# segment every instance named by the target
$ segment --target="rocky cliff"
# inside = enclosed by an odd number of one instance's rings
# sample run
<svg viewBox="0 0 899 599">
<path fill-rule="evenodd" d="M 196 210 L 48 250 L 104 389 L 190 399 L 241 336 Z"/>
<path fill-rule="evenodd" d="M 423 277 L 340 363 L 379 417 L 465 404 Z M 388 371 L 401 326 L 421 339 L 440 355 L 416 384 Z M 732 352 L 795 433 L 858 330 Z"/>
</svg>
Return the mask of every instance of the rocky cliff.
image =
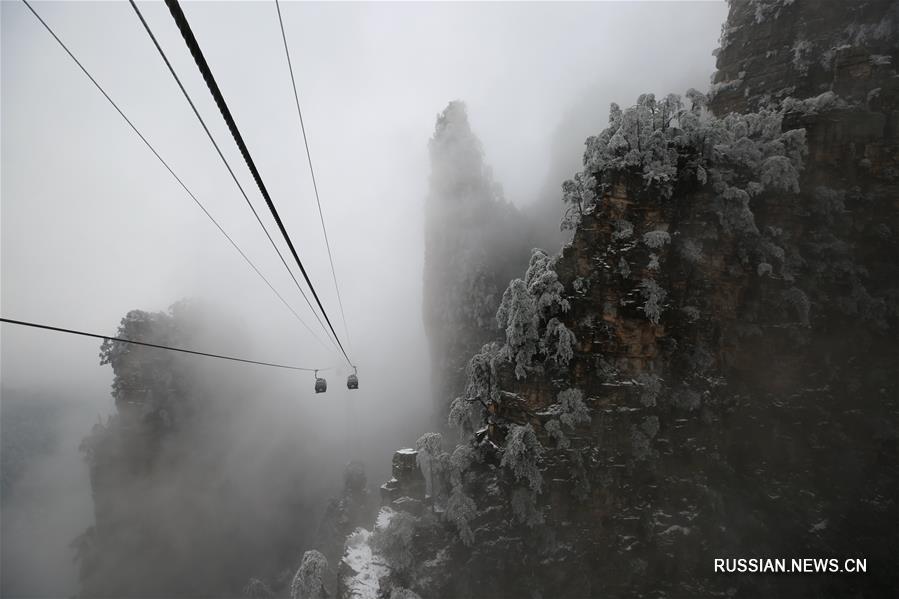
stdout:
<svg viewBox="0 0 899 599">
<path fill-rule="evenodd" d="M 444 419 L 449 401 L 461 392 L 464 385 L 464 367 L 469 355 L 492 337 L 491 325 L 504 285 L 521 267 L 529 248 L 524 218 L 512 205 L 506 202 L 485 161 L 481 143 L 471 129 L 464 104 L 454 100 L 437 118 L 435 133 L 429 144 L 431 167 L 429 194 L 426 202 L 424 286 L 423 316 L 430 347 L 435 406 L 439 419 Z"/>
<path fill-rule="evenodd" d="M 608 129 L 587 140 L 583 170 L 562 187 L 574 240 L 555 256 L 535 251 L 525 275 L 510 282 L 498 306 L 493 337 L 467 359 L 465 393 L 454 402 L 448 417 L 464 432 L 457 447 L 432 433 L 394 457 L 394 478 L 382 488 L 382 516 L 367 548 L 379 568 L 368 591 L 386 596 L 411 589 L 423 597 L 755 596 L 876 597 L 894 595 L 899 583 L 894 564 L 899 546 L 899 389 L 896 336 L 899 331 L 899 76 L 899 12 L 895 3 L 881 0 L 842 3 L 736 0 L 732 2 L 711 91 L 657 99 L 647 94 L 625 111 L 613 105 Z M 715 574 L 713 559 L 734 557 L 867 558 L 867 574 L 796 575 Z M 356 596 L 357 571 L 345 568 L 339 589 L 342 597 Z"/>
</svg>

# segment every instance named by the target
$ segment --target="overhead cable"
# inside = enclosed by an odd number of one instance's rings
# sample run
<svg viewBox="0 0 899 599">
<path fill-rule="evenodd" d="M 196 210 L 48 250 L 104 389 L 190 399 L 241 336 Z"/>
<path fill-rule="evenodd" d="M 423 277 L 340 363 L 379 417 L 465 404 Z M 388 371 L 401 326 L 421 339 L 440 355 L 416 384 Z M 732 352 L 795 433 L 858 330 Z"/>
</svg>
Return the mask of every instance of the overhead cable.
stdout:
<svg viewBox="0 0 899 599">
<path fill-rule="evenodd" d="M 22 0 L 25 5 L 100 92 L 171 175 L 241 256 L 302 325 L 327 349 L 327 347 L 268 280 L 238 245 L 211 214 L 149 141 L 86 68 L 46 22 L 36 11 L 27 0 Z"/>
<path fill-rule="evenodd" d="M 129 0 L 130 3 L 169 71 L 205 132 L 239 190 L 249 208 L 271 244 L 294 283 L 327 336 L 327 330 L 309 300 L 287 263 L 282 253 L 272 238 L 231 167 L 187 91 L 142 14 L 134 0 Z"/>
<path fill-rule="evenodd" d="M 346 336 L 347 344 L 352 347 L 338 283 L 328 236 L 323 216 L 318 188 L 312 161 L 302 112 L 299 100 L 296 82 L 287 41 L 279 0 L 275 0 L 279 23 L 296 106 L 303 139 L 315 197 L 320 218 L 321 225 L 326 246 L 333 280 Z"/>
<path fill-rule="evenodd" d="M 177 0 L 166 0 L 166 4 L 182 35 L 223 117 L 226 122 L 239 149 L 278 227 L 297 265 L 341 351 L 349 364 L 352 363 L 337 334 L 305 269 L 294 245 L 264 183 L 228 106 L 183 12 Z"/>
<path fill-rule="evenodd" d="M 77 330 L 0 317 L 0 322 L 33 328 L 117 342 L 160 349 L 194 355 L 264 366 L 292 370 L 314 372 L 318 371 L 329 370 L 329 368 L 311 368 L 247 359 L 224 355 L 174 347 L 118 337 L 108 336 Z"/>
</svg>

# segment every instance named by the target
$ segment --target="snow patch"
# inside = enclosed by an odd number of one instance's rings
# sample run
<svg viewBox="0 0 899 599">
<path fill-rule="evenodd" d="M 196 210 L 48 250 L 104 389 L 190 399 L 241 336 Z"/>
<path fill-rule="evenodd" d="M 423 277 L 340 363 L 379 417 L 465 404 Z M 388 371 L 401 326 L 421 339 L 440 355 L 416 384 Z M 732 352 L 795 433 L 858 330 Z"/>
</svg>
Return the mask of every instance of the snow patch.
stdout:
<svg viewBox="0 0 899 599">
<path fill-rule="evenodd" d="M 378 599 L 380 588 L 380 581 L 389 574 L 389 569 L 380 556 L 374 553 L 371 546 L 371 532 L 362 528 L 357 528 L 347 539 L 343 563 L 351 569 L 352 573 L 343 580 L 346 591 L 346 597 L 354 599 Z M 386 510 L 382 510 L 378 517 L 378 522 L 382 522 L 382 515 Z M 389 516 L 385 516 L 388 522 L 393 513 Z"/>
<path fill-rule="evenodd" d="M 823 519 L 817 523 L 812 526 L 809 530 L 810 533 L 818 532 L 822 531 L 826 529 L 828 525 L 828 519 Z"/>
<path fill-rule="evenodd" d="M 668 535 L 672 534 L 676 532 L 681 534 L 684 536 L 689 536 L 691 529 L 683 526 L 677 525 L 671 525 L 664 531 L 660 534 L 664 535 Z"/>
</svg>

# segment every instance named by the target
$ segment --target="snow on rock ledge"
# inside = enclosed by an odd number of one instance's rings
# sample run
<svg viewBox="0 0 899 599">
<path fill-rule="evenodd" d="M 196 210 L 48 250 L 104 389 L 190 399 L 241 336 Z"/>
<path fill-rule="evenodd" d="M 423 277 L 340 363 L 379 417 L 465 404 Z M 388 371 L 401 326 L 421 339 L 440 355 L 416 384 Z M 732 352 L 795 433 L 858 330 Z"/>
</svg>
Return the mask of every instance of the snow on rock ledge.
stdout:
<svg viewBox="0 0 899 599">
<path fill-rule="evenodd" d="M 372 532 L 360 527 L 355 530 L 347 539 L 344 554 L 338 568 L 338 583 L 337 598 L 342 599 L 377 599 L 380 595 L 381 581 L 389 575 L 390 571 L 383 558 L 374 551 L 371 544 Z M 383 507 L 379 512 L 375 526 L 375 531 L 382 530 L 387 526 L 395 513 L 391 508 Z"/>
</svg>

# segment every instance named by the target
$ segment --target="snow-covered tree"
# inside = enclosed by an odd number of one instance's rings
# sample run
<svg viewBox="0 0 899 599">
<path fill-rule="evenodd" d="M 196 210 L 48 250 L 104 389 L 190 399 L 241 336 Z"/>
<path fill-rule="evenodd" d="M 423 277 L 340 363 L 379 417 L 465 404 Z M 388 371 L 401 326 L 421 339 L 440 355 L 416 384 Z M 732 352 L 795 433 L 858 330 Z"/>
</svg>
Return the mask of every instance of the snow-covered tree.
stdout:
<svg viewBox="0 0 899 599">
<path fill-rule="evenodd" d="M 482 423 L 486 413 L 482 404 L 474 399 L 459 396 L 452 401 L 450 407 L 447 420 L 448 425 L 458 430 L 461 435 L 466 435 L 475 431 L 478 426 Z"/>
<path fill-rule="evenodd" d="M 585 424 L 591 422 L 591 415 L 583 399 L 583 395 L 580 390 L 572 388 L 559 393 L 557 397 L 558 403 L 552 406 L 554 417 L 546 423 L 545 429 L 560 449 L 566 449 L 570 447 L 570 441 L 565 433 L 565 429 L 572 430 L 579 424 Z"/>
<path fill-rule="evenodd" d="M 562 449 L 566 449 L 570 447 L 570 441 L 563 431 L 559 420 L 553 419 L 547 422 L 544 428 L 552 439 L 554 439 L 558 448 Z"/>
<path fill-rule="evenodd" d="M 613 222 L 612 240 L 627 240 L 633 236 L 634 228 L 632 222 L 622 219 L 618 219 Z"/>
<path fill-rule="evenodd" d="M 383 556 L 391 568 L 399 572 L 405 572 L 413 563 L 412 542 L 418 518 L 406 512 L 396 512 L 391 518 L 386 527 L 382 529 L 376 529 L 372 536 L 371 542 L 373 549 Z"/>
<path fill-rule="evenodd" d="M 748 192 L 737 187 L 727 186 L 716 199 L 717 209 L 720 222 L 725 231 L 740 234 L 758 234 L 758 229 L 750 205 L 750 196 Z"/>
<path fill-rule="evenodd" d="M 469 361 L 466 367 L 467 382 L 466 387 L 466 396 L 470 399 L 478 399 L 484 402 L 497 400 L 499 392 L 497 385 L 497 363 L 501 355 L 501 348 L 496 342 L 490 342 L 482 347 Z"/>
<path fill-rule="evenodd" d="M 470 445 L 458 445 L 452 453 L 448 462 L 448 467 L 450 482 L 452 486 L 457 486 L 463 484 L 463 476 L 473 462 L 477 460 L 477 454 Z"/>
<path fill-rule="evenodd" d="M 514 279 L 505 292 L 496 316 L 498 326 L 505 331 L 505 344 L 500 351 L 500 357 L 514 363 L 516 378 L 525 378 L 535 356 L 539 351 L 547 352 L 564 368 L 572 356 L 571 348 L 575 340 L 573 334 L 555 316 L 569 310 L 570 304 L 562 295 L 564 289 L 554 268 L 555 260 L 540 249 L 533 249 L 525 279 Z"/>
<path fill-rule="evenodd" d="M 664 230 L 655 230 L 645 233 L 643 236 L 643 243 L 648 247 L 652 249 L 659 249 L 670 243 L 670 234 Z"/>
<path fill-rule="evenodd" d="M 663 303 L 668 294 L 654 279 L 644 279 L 641 283 L 641 294 L 645 300 L 642 309 L 647 318 L 654 324 L 658 324 L 664 307 Z"/>
<path fill-rule="evenodd" d="M 486 407 L 489 403 L 499 401 L 497 362 L 503 358 L 500 346 L 494 342 L 483 345 L 481 350 L 471 357 L 466 367 L 466 384 L 465 395 L 455 398 L 451 404 L 448 416 L 448 424 L 457 429 L 463 435 L 473 432 L 482 424 L 486 415 Z"/>
<path fill-rule="evenodd" d="M 477 516 L 477 506 L 472 498 L 466 495 L 461 485 L 455 485 L 450 493 L 446 506 L 444 514 L 445 519 L 455 525 L 459 533 L 460 538 L 466 546 L 472 545 L 474 541 L 474 534 L 469 523 Z"/>
<path fill-rule="evenodd" d="M 560 392 L 557 397 L 559 403 L 560 409 L 559 419 L 562 424 L 572 429 L 579 424 L 585 424 L 591 422 L 591 415 L 584 401 L 582 392 L 578 389 L 571 388 Z"/>
<path fill-rule="evenodd" d="M 596 205 L 597 199 L 595 191 L 596 181 L 592 176 L 581 173 L 576 173 L 573 179 L 565 181 L 562 186 L 563 200 L 567 207 L 561 226 L 562 230 L 574 229 L 585 213 L 592 212 Z"/>
<path fill-rule="evenodd" d="M 417 440 L 416 445 L 417 452 L 416 457 L 416 462 L 426 479 L 427 485 L 427 490 L 430 495 L 435 496 L 440 493 L 440 478 L 442 471 L 440 458 L 443 453 L 443 443 L 442 436 L 438 433 L 430 432 L 424 434 Z"/>
<path fill-rule="evenodd" d="M 557 257 L 552 257 L 542 250 L 535 248 L 532 252 L 525 278 L 528 293 L 536 303 L 536 309 L 543 315 L 555 311 L 567 312 L 569 308 L 569 302 L 561 296 L 565 289 L 561 283 L 555 270 L 555 264 Z"/>
<path fill-rule="evenodd" d="M 613 104 L 610 109 L 609 126 L 598 135 L 587 139 L 582 171 L 563 186 L 563 200 L 570 206 L 581 198 L 590 197 L 593 204 L 600 201 L 620 172 L 640 173 L 646 187 L 657 192 L 663 199 L 670 198 L 674 187 L 680 180 L 692 180 L 704 185 L 710 183 L 717 197 L 724 226 L 736 224 L 734 231 L 756 233 L 747 200 L 765 191 L 798 193 L 798 177 L 807 148 L 804 129 L 782 130 L 783 113 L 796 107 L 785 105 L 781 110 L 763 109 L 757 112 L 716 117 L 705 110 L 706 97 L 692 88 L 687 93 L 690 106 L 685 108 L 680 97 L 672 94 L 659 101 L 651 93 L 640 96 L 635 105 L 624 110 Z M 572 227 L 586 211 L 568 209 L 565 226 Z M 592 182 L 596 183 L 592 195 L 584 188 Z M 617 231 L 612 238 L 623 238 Z"/>
<path fill-rule="evenodd" d="M 475 458 L 475 451 L 468 445 L 458 445 L 447 462 L 451 491 L 446 506 L 444 514 L 445 519 L 456 526 L 463 544 L 470 546 L 474 541 L 474 535 L 469 523 L 477 516 L 477 507 L 473 499 L 464 492 L 464 474 Z"/>
<path fill-rule="evenodd" d="M 573 356 L 573 349 L 576 342 L 576 338 L 573 332 L 564 325 L 559 319 L 554 317 L 547 323 L 544 335 L 541 341 L 541 349 L 547 357 L 552 358 L 557 365 L 564 368 L 568 365 Z"/>
<path fill-rule="evenodd" d="M 515 364 L 515 373 L 517 378 L 524 378 L 534 355 L 538 352 L 539 334 L 539 315 L 537 311 L 535 299 L 529 294 L 527 285 L 520 279 L 515 279 L 510 284 L 503 295 L 497 315 L 497 321 L 500 327 L 505 328 L 506 342 L 502 349 L 502 356 Z"/>
<path fill-rule="evenodd" d="M 683 109 L 682 102 L 679 96 L 672 94 L 657 102 L 653 94 L 644 94 L 639 97 L 636 105 L 623 111 L 614 103 L 610 108 L 609 127 L 598 136 L 588 138 L 584 158 L 585 172 L 593 175 L 607 171 L 635 169 L 640 171 L 647 186 L 654 186 L 666 197 L 670 197 L 677 174 L 678 152 L 671 142 L 674 134 L 672 129 Z"/>
<path fill-rule="evenodd" d="M 542 456 L 542 447 L 532 427 L 528 425 L 510 425 L 506 438 L 506 443 L 500 465 L 511 470 L 516 480 L 525 481 L 532 491 L 539 493 L 542 487 L 542 475 L 539 468 L 538 462 Z"/>
</svg>

